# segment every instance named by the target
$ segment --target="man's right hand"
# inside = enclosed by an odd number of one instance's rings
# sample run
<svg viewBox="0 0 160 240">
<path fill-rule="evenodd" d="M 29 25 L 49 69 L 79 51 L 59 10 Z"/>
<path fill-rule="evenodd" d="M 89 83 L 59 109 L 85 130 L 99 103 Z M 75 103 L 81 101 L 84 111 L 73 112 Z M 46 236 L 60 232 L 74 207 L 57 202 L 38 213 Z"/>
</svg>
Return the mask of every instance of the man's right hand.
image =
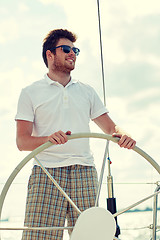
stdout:
<svg viewBox="0 0 160 240">
<path fill-rule="evenodd" d="M 72 133 L 69 131 L 68 130 L 65 134 L 63 131 L 59 131 L 54 133 L 49 136 L 48 137 L 48 141 L 49 141 L 56 145 L 61 144 L 63 144 L 67 142 L 68 140 L 67 135 L 69 135 Z"/>
</svg>

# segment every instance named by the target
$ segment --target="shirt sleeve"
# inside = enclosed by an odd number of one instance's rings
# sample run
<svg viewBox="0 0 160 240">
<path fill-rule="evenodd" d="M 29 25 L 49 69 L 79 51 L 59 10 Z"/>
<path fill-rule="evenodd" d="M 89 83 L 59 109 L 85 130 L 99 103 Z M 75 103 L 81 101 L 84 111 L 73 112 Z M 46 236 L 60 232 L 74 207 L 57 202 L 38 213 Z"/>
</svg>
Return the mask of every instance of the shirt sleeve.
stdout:
<svg viewBox="0 0 160 240">
<path fill-rule="evenodd" d="M 98 95 L 95 91 L 96 90 L 92 89 L 91 105 L 90 119 L 91 118 L 92 120 L 100 116 L 105 113 L 108 113 L 109 112 L 102 102 Z"/>
<path fill-rule="evenodd" d="M 25 90 L 26 89 L 22 89 L 18 102 L 17 112 L 15 118 L 15 120 L 24 120 L 33 122 L 34 120 L 34 111 L 32 102 L 30 97 Z"/>
</svg>

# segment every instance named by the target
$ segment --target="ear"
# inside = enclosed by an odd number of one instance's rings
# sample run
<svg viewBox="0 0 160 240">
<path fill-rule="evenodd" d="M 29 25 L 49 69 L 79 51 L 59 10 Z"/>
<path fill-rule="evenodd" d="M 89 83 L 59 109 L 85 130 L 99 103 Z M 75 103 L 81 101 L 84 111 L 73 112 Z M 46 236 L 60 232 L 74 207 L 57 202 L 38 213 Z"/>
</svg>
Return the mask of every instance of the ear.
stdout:
<svg viewBox="0 0 160 240">
<path fill-rule="evenodd" d="M 49 50 L 47 50 L 46 53 L 46 57 L 48 61 L 54 59 L 54 54 Z"/>
</svg>

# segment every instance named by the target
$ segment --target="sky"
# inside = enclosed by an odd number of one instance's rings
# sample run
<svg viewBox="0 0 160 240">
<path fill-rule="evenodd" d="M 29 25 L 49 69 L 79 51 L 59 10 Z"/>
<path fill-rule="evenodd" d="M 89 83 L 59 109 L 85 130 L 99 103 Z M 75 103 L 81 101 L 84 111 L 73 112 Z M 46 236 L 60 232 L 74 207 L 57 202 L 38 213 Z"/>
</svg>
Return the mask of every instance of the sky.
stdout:
<svg viewBox="0 0 160 240">
<path fill-rule="evenodd" d="M 5 182 L 13 170 L 18 164 L 28 153 L 18 151 L 15 141 L 16 137 L 16 125 L 14 119 L 17 107 L 17 103 L 21 89 L 35 81 L 40 80 L 47 71 L 41 56 L 42 46 L 43 40 L 49 31 L 58 28 L 66 28 L 76 33 L 78 37 L 76 45 L 81 51 L 76 63 L 76 68 L 72 74 L 73 78 L 75 78 L 94 87 L 103 102 L 103 93 L 100 54 L 97 7 L 97 0 L 82 0 L 78 1 L 74 0 L 35 0 L 31 1 L 27 0 L 1 0 L 0 5 L 0 87 L 0 122 L 1 144 L 1 159 L 0 164 L 1 174 L 0 178 L 1 184 Z M 160 138 L 160 115 L 159 111 L 160 103 L 160 49 L 159 45 L 160 39 L 160 4 L 159 0 L 120 0 L 105 0 L 100 2 L 102 36 L 105 78 L 106 104 L 109 114 L 113 121 L 133 137 L 137 142 L 137 146 L 141 148 L 154 158 L 157 163 L 159 163 L 160 150 L 159 146 Z M 132 151 L 121 149 L 113 143 L 110 143 L 110 157 L 112 161 L 112 173 L 115 184 L 115 193 L 118 204 L 118 208 L 122 208 L 151 194 L 157 185 L 148 184 L 157 182 L 159 179 L 158 173 L 141 157 Z M 105 142 L 101 140 L 91 140 L 91 145 L 95 158 L 95 162 L 98 172 L 100 171 L 105 147 Z M 32 166 L 30 162 L 21 173 L 18 181 L 26 182 Z M 102 205 L 104 205 L 107 194 L 106 186 L 107 168 L 104 175 L 104 182 L 102 188 Z M 91 123 L 91 128 L 92 132 L 101 132 L 98 127 Z M 133 184 L 130 186 L 121 183 L 131 183 L 140 183 L 138 186 Z M 147 185 L 141 184 L 148 183 Z"/>
</svg>

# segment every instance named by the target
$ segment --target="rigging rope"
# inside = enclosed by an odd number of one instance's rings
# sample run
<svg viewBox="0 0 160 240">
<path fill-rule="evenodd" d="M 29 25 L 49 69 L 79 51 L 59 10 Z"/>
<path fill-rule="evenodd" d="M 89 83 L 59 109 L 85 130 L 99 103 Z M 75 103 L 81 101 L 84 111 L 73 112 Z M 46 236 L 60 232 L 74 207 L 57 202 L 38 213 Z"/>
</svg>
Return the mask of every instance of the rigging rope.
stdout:
<svg viewBox="0 0 160 240">
<path fill-rule="evenodd" d="M 105 85 L 105 81 L 104 72 L 104 68 L 103 53 L 102 40 L 101 25 L 100 11 L 100 7 L 99 0 L 97 0 L 98 17 L 99 29 L 100 45 L 101 61 L 102 78 L 103 86 L 103 90 L 104 104 L 106 107 L 106 100 Z"/>
</svg>

